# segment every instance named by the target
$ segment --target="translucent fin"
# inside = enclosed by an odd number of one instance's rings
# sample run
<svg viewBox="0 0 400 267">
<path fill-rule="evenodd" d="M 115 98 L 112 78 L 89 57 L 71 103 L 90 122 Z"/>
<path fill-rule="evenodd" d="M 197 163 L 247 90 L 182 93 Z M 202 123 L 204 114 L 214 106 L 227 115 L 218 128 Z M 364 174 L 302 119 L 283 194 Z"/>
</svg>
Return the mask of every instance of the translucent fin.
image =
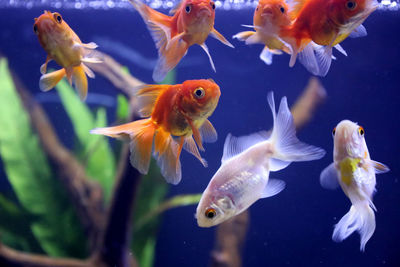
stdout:
<svg viewBox="0 0 400 267">
<path fill-rule="evenodd" d="M 83 69 L 87 76 L 91 78 L 95 78 L 95 74 L 93 72 L 89 67 L 82 63 L 81 64 L 81 65 Z"/>
<path fill-rule="evenodd" d="M 318 75 L 322 77 L 326 76 L 330 68 L 332 60 L 332 47 L 330 46 L 326 46 L 324 47 L 316 50 L 316 57 L 319 69 L 319 73 Z"/>
<path fill-rule="evenodd" d="M 192 136 L 188 137 L 186 137 L 185 140 L 183 147 L 184 149 L 193 155 L 201 162 L 204 167 L 207 167 L 208 165 L 205 159 L 202 158 L 197 147 L 195 142 Z"/>
<path fill-rule="evenodd" d="M 270 171 L 278 171 L 283 169 L 287 167 L 291 162 L 279 160 L 274 158 L 270 158 L 269 164 L 270 168 Z"/>
<path fill-rule="evenodd" d="M 99 58 L 95 57 L 85 57 L 80 60 L 85 63 L 90 63 L 94 64 L 101 63 L 104 61 Z"/>
<path fill-rule="evenodd" d="M 272 63 L 273 53 L 271 53 L 270 49 L 266 46 L 264 46 L 264 48 L 261 53 L 260 55 L 260 59 L 268 65 L 271 65 Z"/>
<path fill-rule="evenodd" d="M 234 37 L 231 38 L 236 39 L 237 39 L 241 41 L 245 41 L 251 36 L 257 33 L 253 31 L 242 31 L 244 32 L 240 32 L 232 36 Z"/>
<path fill-rule="evenodd" d="M 361 23 L 358 27 L 349 34 L 349 37 L 354 38 L 364 37 L 367 36 L 367 31 L 365 27 L 364 27 Z"/>
<path fill-rule="evenodd" d="M 201 151 L 204 151 L 204 148 L 202 142 L 202 137 L 200 133 L 199 129 L 196 128 L 193 124 L 191 120 L 187 120 L 192 130 L 193 137 L 197 144 L 197 145 Z"/>
<path fill-rule="evenodd" d="M 337 171 L 335 167 L 334 163 L 332 163 L 322 171 L 320 175 L 320 183 L 323 188 L 333 190 L 338 188 L 339 186 L 339 179 Z"/>
<path fill-rule="evenodd" d="M 116 138 L 125 138 L 129 136 L 131 140 L 130 145 L 130 161 L 133 167 L 135 167 L 139 172 L 143 174 L 147 174 L 149 169 L 152 147 L 155 130 L 155 125 L 148 119 L 144 119 L 113 127 L 101 128 L 97 128 L 90 131 L 90 133 L 95 134 L 100 134 Z"/>
<path fill-rule="evenodd" d="M 346 56 L 348 56 L 346 52 L 340 44 L 338 44 L 333 47 L 336 49 L 342 54 Z"/>
<path fill-rule="evenodd" d="M 264 43 L 259 34 L 257 33 L 254 34 L 248 37 L 245 41 L 246 45 L 255 44 L 261 44 L 259 43 L 263 44 Z"/>
<path fill-rule="evenodd" d="M 215 66 L 213 62 L 212 58 L 209 52 L 208 48 L 205 43 L 204 43 L 200 45 L 206 53 L 208 57 L 212 68 L 215 73 L 216 71 Z"/>
<path fill-rule="evenodd" d="M 99 46 L 95 43 L 93 42 L 91 42 L 86 44 L 82 43 L 81 46 L 88 49 L 95 49 Z"/>
<path fill-rule="evenodd" d="M 86 75 L 83 67 L 79 66 L 77 67 L 73 67 L 72 79 L 75 89 L 76 89 L 81 100 L 83 101 L 86 99 L 88 90 L 88 83 Z"/>
<path fill-rule="evenodd" d="M 44 64 L 42 64 L 42 66 L 40 68 L 40 73 L 42 74 L 46 74 L 47 70 L 47 67 L 48 63 L 52 60 L 48 55 Z"/>
<path fill-rule="evenodd" d="M 239 137 L 235 137 L 230 134 L 228 134 L 225 140 L 223 151 L 223 155 L 221 161 L 223 163 L 229 159 L 241 153 L 252 146 L 258 143 L 265 141 L 269 138 L 270 134 L 270 133 L 265 131 L 261 131 L 261 132 L 254 133 L 246 136 Z"/>
<path fill-rule="evenodd" d="M 386 172 L 390 171 L 389 167 L 382 163 L 376 161 L 370 160 L 374 168 L 376 174 L 386 173 Z"/>
<path fill-rule="evenodd" d="M 262 194 L 261 198 L 264 198 L 271 197 L 279 193 L 285 188 L 286 184 L 284 181 L 276 179 L 269 179 L 267 184 Z"/>
<path fill-rule="evenodd" d="M 320 72 L 316 57 L 315 58 L 314 50 L 319 49 L 320 46 L 316 45 L 315 46 L 313 42 L 310 42 L 298 55 L 299 60 L 304 67 L 311 73 L 318 76 Z"/>
<path fill-rule="evenodd" d="M 138 111 L 142 117 L 149 117 L 153 111 L 155 103 L 159 95 L 170 87 L 170 85 L 143 85 L 135 88 L 137 99 L 137 105 Z"/>
<path fill-rule="evenodd" d="M 66 74 L 66 72 L 64 68 L 50 73 L 45 74 L 41 76 L 39 82 L 39 86 L 41 91 L 47 91 L 55 87 L 61 80 Z"/>
<path fill-rule="evenodd" d="M 215 129 L 209 120 L 207 119 L 199 129 L 203 142 L 212 143 L 217 141 L 218 137 L 217 133 Z"/>
<path fill-rule="evenodd" d="M 355 231 L 359 232 L 361 238 L 360 243 L 360 250 L 363 251 L 365 250 L 365 246 L 368 241 L 372 236 L 374 232 L 376 227 L 374 211 L 371 208 L 367 202 L 359 202 L 352 205 L 348 213 L 343 216 L 339 222 L 335 226 L 332 238 L 335 242 L 341 242 L 349 236 Z"/>
<path fill-rule="evenodd" d="M 275 113 L 275 105 L 272 91 L 268 96 L 268 100 L 274 119 L 274 124 L 270 140 L 275 149 L 274 153 L 272 157 L 280 160 L 289 162 L 294 161 L 307 161 L 319 159 L 325 155 L 325 151 L 323 149 L 300 142 L 296 136 L 295 126 L 293 122 L 293 117 L 288 107 L 286 97 L 282 98 L 279 109 L 278 114 Z"/>
<path fill-rule="evenodd" d="M 234 46 L 220 33 L 219 33 L 214 27 L 210 33 L 210 35 L 224 44 L 232 48 L 234 48 Z"/>
</svg>

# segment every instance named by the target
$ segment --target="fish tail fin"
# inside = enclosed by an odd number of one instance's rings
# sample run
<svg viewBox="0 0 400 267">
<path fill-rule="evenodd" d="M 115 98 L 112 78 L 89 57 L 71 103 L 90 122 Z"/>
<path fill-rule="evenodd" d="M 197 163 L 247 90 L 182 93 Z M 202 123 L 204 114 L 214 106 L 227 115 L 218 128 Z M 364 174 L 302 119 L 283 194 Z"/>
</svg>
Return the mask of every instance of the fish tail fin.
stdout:
<svg viewBox="0 0 400 267">
<path fill-rule="evenodd" d="M 154 144 L 154 157 L 156 158 L 159 168 L 160 166 L 161 173 L 168 183 L 175 184 L 175 185 L 179 183 L 182 177 L 181 170 L 181 164 L 179 159 L 180 151 L 179 145 L 172 137 L 167 131 L 160 127 L 157 131 L 155 135 Z"/>
<path fill-rule="evenodd" d="M 169 71 L 175 67 L 186 53 L 188 48 L 187 43 L 181 40 L 182 34 L 174 37 L 171 34 L 172 22 L 171 17 L 154 10 L 139 0 L 130 0 L 130 2 L 136 10 L 140 13 L 150 32 L 158 50 L 159 58 L 153 73 L 153 79 L 158 82 L 161 82 Z"/>
<path fill-rule="evenodd" d="M 96 128 L 90 131 L 90 133 L 95 134 L 99 134 L 108 136 L 116 138 L 130 138 L 130 161 L 133 167 L 135 167 L 139 172 L 143 174 L 147 174 L 149 168 L 154 136 L 156 128 L 155 124 L 149 119 L 142 119 L 144 120 L 139 120 L 129 123 L 113 127 L 100 128 Z"/>
<path fill-rule="evenodd" d="M 73 66 L 72 77 L 72 81 L 76 90 L 78 93 L 81 100 L 83 101 L 86 99 L 88 90 L 88 83 L 84 67 L 81 65 L 74 67 Z"/>
<path fill-rule="evenodd" d="M 42 92 L 43 91 L 48 91 L 56 86 L 66 74 L 66 72 L 64 68 L 59 70 L 44 74 L 40 77 L 39 86 Z"/>
<path fill-rule="evenodd" d="M 268 102 L 272 112 L 274 124 L 270 139 L 269 140 L 273 147 L 273 153 L 272 157 L 277 161 L 291 162 L 296 161 L 309 161 L 319 159 L 325 155 L 325 151 L 320 148 L 300 142 L 296 136 L 296 132 L 292 114 L 291 113 L 288 106 L 286 97 L 283 97 L 280 104 L 278 114 L 276 114 L 273 92 L 268 95 Z M 273 165 L 271 170 L 276 169 Z"/>
<path fill-rule="evenodd" d="M 352 205 L 348 213 L 345 214 L 341 219 L 335 226 L 332 238 L 335 242 L 341 242 L 349 236 L 355 231 L 359 232 L 361 238 L 360 243 L 360 250 L 363 251 L 365 250 L 365 246 L 367 242 L 372 236 L 375 230 L 376 225 L 374 212 L 369 203 L 364 201 L 353 205 Z"/>
</svg>

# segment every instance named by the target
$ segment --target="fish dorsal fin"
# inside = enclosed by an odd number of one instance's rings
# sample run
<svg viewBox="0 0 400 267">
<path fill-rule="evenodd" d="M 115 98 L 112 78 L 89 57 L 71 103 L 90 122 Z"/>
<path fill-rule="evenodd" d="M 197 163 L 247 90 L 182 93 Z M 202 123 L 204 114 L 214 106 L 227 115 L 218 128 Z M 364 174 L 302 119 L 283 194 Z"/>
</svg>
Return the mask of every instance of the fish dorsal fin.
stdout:
<svg viewBox="0 0 400 267">
<path fill-rule="evenodd" d="M 209 120 L 206 120 L 202 125 L 199 130 L 202 138 L 203 142 L 212 143 L 216 141 L 217 141 L 218 136 L 216 131 L 215 129 Z"/>
<path fill-rule="evenodd" d="M 135 88 L 137 99 L 138 111 L 142 117 L 149 117 L 153 111 L 155 103 L 159 95 L 171 85 L 143 85 Z"/>
<path fill-rule="evenodd" d="M 320 183 L 323 188 L 333 190 L 339 187 L 339 180 L 337 171 L 335 167 L 334 163 L 332 163 L 322 171 L 320 177 Z"/>
<path fill-rule="evenodd" d="M 223 155 L 221 161 L 223 163 L 227 160 L 239 154 L 255 144 L 262 142 L 268 139 L 270 135 L 270 132 L 262 131 L 255 133 L 245 136 L 239 137 L 235 137 L 230 134 L 227 135 L 225 142 L 223 151 Z"/>
<path fill-rule="evenodd" d="M 284 181 L 276 179 L 269 179 L 267 184 L 264 189 L 262 193 L 261 198 L 265 198 L 273 196 L 279 193 L 284 189 L 286 184 L 285 183 Z"/>
<path fill-rule="evenodd" d="M 176 12 L 181 8 L 183 1 L 179 2 L 173 6 L 171 10 L 169 11 L 169 15 L 175 15 Z"/>
</svg>

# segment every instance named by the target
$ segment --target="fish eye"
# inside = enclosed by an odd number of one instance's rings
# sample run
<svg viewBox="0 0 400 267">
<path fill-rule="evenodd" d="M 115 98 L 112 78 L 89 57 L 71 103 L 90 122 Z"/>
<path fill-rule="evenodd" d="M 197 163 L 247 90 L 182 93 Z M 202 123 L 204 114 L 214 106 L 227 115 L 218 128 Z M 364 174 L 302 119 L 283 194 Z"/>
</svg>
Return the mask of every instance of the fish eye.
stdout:
<svg viewBox="0 0 400 267">
<path fill-rule="evenodd" d="M 214 8 L 214 11 L 216 7 L 214 2 L 210 2 L 210 4 L 213 10 Z"/>
<path fill-rule="evenodd" d="M 56 21 L 60 24 L 61 24 L 62 20 L 62 18 L 60 14 L 56 12 L 55 12 L 53 16 Z"/>
<path fill-rule="evenodd" d="M 211 219 L 215 217 L 216 215 L 216 210 L 212 208 L 208 208 L 205 213 L 205 216 L 209 219 Z"/>
<path fill-rule="evenodd" d="M 199 88 L 196 88 L 194 92 L 194 96 L 198 99 L 200 99 L 204 97 L 205 95 L 205 90 L 201 87 L 197 87 Z"/>
<path fill-rule="evenodd" d="M 365 132 L 363 127 L 361 126 L 359 126 L 358 131 L 361 136 L 364 136 Z"/>
<path fill-rule="evenodd" d="M 281 6 L 280 9 L 281 13 L 283 14 L 285 12 L 285 8 Z"/>
<path fill-rule="evenodd" d="M 191 5 L 187 5 L 185 8 L 186 13 L 190 13 L 191 11 Z"/>
<path fill-rule="evenodd" d="M 33 29 L 35 34 L 38 35 L 38 29 L 36 24 L 34 24 Z"/>
<path fill-rule="evenodd" d="M 336 128 L 336 126 L 332 131 L 332 136 L 334 137 L 335 136 Z"/>
<path fill-rule="evenodd" d="M 350 10 L 354 10 L 356 8 L 357 4 L 355 1 L 347 1 L 346 4 L 346 8 Z"/>
</svg>

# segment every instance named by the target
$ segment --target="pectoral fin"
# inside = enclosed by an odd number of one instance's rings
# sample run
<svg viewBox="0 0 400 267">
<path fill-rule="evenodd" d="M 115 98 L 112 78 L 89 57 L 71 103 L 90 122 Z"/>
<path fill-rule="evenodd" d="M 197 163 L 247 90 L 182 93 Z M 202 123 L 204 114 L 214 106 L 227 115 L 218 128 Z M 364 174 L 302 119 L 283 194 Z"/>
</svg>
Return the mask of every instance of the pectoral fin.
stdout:
<svg viewBox="0 0 400 267">
<path fill-rule="evenodd" d="M 374 168 L 376 174 L 379 174 L 388 172 L 390 170 L 388 166 L 387 166 L 382 163 L 372 160 L 371 161 L 371 162 Z"/>
<path fill-rule="evenodd" d="M 213 28 L 210 34 L 212 34 L 210 35 L 224 44 L 232 48 L 234 48 L 234 46 L 221 34 L 214 28 Z"/>
<path fill-rule="evenodd" d="M 40 90 L 45 91 L 47 91 L 55 87 L 60 81 L 66 74 L 66 72 L 64 68 L 53 72 L 42 75 L 40 79 L 39 84 Z"/>
<path fill-rule="evenodd" d="M 320 183 L 323 188 L 333 190 L 339 187 L 339 179 L 337 171 L 335 167 L 334 163 L 332 163 L 322 171 L 320 177 Z"/>
<path fill-rule="evenodd" d="M 216 71 L 215 66 L 211 56 L 209 52 L 208 48 L 205 43 L 204 43 L 200 45 L 206 53 L 209 59 L 211 66 L 214 71 L 215 73 Z"/>
<path fill-rule="evenodd" d="M 261 198 L 264 198 L 271 197 L 279 193 L 284 189 L 286 184 L 285 183 L 284 181 L 276 179 L 269 179 L 267 185 L 266 185 L 262 194 Z"/>
</svg>

